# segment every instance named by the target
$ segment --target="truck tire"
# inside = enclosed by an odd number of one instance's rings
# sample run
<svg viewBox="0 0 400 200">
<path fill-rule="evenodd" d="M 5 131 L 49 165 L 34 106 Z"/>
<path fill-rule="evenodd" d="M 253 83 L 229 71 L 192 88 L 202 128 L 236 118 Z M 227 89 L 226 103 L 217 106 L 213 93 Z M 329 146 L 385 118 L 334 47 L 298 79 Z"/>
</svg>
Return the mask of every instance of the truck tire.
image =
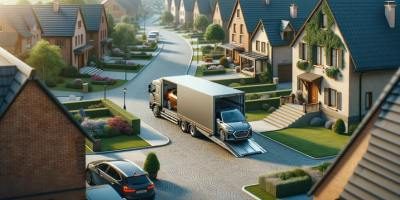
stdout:
<svg viewBox="0 0 400 200">
<path fill-rule="evenodd" d="M 154 106 L 152 110 L 155 117 L 158 117 L 156 118 L 160 117 L 160 111 L 159 106 L 155 105 L 157 106 Z"/>
<path fill-rule="evenodd" d="M 195 126 L 196 125 L 191 124 L 189 127 L 189 130 L 192 137 L 198 137 L 199 135 L 199 134 Z"/>
<path fill-rule="evenodd" d="M 180 127 L 182 131 L 182 132 L 187 133 L 189 132 L 188 127 L 188 123 L 185 121 L 181 121 L 180 126 Z"/>
<path fill-rule="evenodd" d="M 221 141 L 225 141 L 225 133 L 222 129 L 220 130 L 219 131 L 219 136 Z"/>
</svg>

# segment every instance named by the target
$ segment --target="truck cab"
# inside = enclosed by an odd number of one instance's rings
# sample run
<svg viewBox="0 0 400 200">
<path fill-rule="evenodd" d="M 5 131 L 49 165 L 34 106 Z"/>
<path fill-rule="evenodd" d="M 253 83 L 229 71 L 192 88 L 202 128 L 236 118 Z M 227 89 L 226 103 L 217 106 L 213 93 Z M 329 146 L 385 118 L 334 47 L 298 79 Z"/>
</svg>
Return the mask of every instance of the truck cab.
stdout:
<svg viewBox="0 0 400 200">
<path fill-rule="evenodd" d="M 252 130 L 250 125 L 246 120 L 242 113 L 236 108 L 227 108 L 229 109 L 225 109 L 218 111 L 217 112 L 217 120 L 218 134 L 221 140 L 224 141 L 237 141 L 246 140 L 252 137 Z"/>
</svg>

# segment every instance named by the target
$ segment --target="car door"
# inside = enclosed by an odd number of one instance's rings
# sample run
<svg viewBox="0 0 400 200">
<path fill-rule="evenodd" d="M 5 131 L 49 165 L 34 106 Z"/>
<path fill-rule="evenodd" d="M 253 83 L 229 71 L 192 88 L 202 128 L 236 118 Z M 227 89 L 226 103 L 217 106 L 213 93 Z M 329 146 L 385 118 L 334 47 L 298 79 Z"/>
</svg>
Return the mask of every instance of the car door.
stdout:
<svg viewBox="0 0 400 200">
<path fill-rule="evenodd" d="M 94 181 L 96 185 L 98 185 L 107 184 L 108 182 L 107 178 L 108 178 L 106 173 L 110 167 L 109 165 L 105 163 L 102 163 L 96 166 L 96 173 L 97 177 L 94 177 Z"/>
<path fill-rule="evenodd" d="M 116 191 L 120 191 L 121 189 L 120 183 L 121 183 L 122 178 L 118 171 L 111 166 L 110 166 L 107 171 L 105 177 L 109 185 L 110 184 Z"/>
</svg>

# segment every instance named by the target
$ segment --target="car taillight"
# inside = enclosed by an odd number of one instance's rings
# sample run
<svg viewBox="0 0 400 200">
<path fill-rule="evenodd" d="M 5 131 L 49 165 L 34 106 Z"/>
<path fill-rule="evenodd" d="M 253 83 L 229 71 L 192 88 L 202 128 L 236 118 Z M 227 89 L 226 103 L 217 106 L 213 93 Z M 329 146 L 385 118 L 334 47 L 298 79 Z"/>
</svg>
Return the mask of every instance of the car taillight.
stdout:
<svg viewBox="0 0 400 200">
<path fill-rule="evenodd" d="M 153 183 L 151 184 L 147 187 L 147 190 L 151 190 L 155 188 L 155 185 Z"/>
<path fill-rule="evenodd" d="M 122 191 L 125 193 L 133 193 L 137 191 L 133 188 L 128 187 L 130 186 L 123 186 Z"/>
</svg>

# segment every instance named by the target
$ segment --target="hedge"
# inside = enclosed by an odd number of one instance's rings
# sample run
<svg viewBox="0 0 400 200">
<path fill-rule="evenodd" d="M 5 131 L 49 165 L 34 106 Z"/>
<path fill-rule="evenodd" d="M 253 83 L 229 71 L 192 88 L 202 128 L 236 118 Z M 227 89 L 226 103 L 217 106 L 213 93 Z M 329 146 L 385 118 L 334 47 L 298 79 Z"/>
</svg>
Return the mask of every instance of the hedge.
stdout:
<svg viewBox="0 0 400 200">
<path fill-rule="evenodd" d="M 226 70 L 225 69 L 219 70 L 208 70 L 202 69 L 202 72 L 203 76 L 211 75 L 215 75 L 224 74 L 226 73 Z"/>
<path fill-rule="evenodd" d="M 116 84 L 116 81 L 115 80 L 109 81 L 93 81 L 93 79 L 90 83 L 94 85 L 112 85 Z"/>
<path fill-rule="evenodd" d="M 249 77 L 251 78 L 241 78 L 229 79 L 217 80 L 213 80 L 213 82 L 228 86 L 229 85 L 233 83 L 238 83 L 253 84 L 258 82 L 259 81 L 255 78 Z"/>
<path fill-rule="evenodd" d="M 97 108 L 93 109 L 85 109 L 84 111 L 86 116 L 92 118 L 99 118 L 108 117 L 112 116 L 112 114 L 108 108 Z M 73 115 L 76 114 L 80 112 L 80 110 L 72 110 L 69 112 Z"/>
<path fill-rule="evenodd" d="M 278 108 L 280 105 L 280 97 L 276 97 L 274 98 L 265 99 L 251 100 L 246 100 L 245 103 L 245 107 L 247 111 L 258 110 L 262 110 L 264 104 L 268 104 L 269 106 L 273 106 L 276 108 Z"/>
<path fill-rule="evenodd" d="M 276 84 L 260 84 L 258 85 L 247 85 L 235 87 L 234 88 L 242 91 L 246 93 L 249 93 L 262 92 L 276 90 L 277 86 Z"/>
<path fill-rule="evenodd" d="M 86 109 L 91 105 L 103 103 L 102 102 L 101 100 L 88 100 L 86 101 L 81 101 L 71 102 L 63 103 L 63 104 L 69 111 L 76 110 L 80 110 L 81 108 Z"/>
<path fill-rule="evenodd" d="M 130 125 L 131 125 L 134 132 L 135 133 L 140 134 L 140 119 L 121 108 L 117 105 L 115 104 L 111 101 L 107 99 L 102 99 L 101 101 L 110 111 L 113 115 L 117 115 L 120 116 L 126 120 L 127 120 Z"/>
<path fill-rule="evenodd" d="M 136 71 L 141 69 L 142 65 L 132 65 L 116 64 L 103 64 L 101 68 L 104 69 L 110 69 L 123 70 L 127 69 L 125 70 L 131 70 Z"/>
<path fill-rule="evenodd" d="M 272 195 L 277 198 L 281 198 L 296 195 L 305 193 L 311 188 L 312 184 L 312 180 L 310 176 L 306 175 L 307 176 L 303 176 L 291 178 L 286 180 L 282 180 L 278 177 L 264 176 L 259 177 L 259 184 L 261 188 Z"/>
<path fill-rule="evenodd" d="M 246 96 L 257 95 L 261 96 L 264 95 L 269 95 L 272 97 L 270 98 L 275 97 L 286 96 L 291 94 L 291 90 L 290 89 L 288 90 L 280 90 L 264 92 L 251 93 L 247 93 Z"/>
<path fill-rule="evenodd" d="M 145 54 L 147 55 L 141 54 L 132 54 L 131 53 L 130 58 L 134 59 L 132 58 L 139 59 L 151 59 L 152 57 L 152 55 L 149 55 Z"/>
</svg>

